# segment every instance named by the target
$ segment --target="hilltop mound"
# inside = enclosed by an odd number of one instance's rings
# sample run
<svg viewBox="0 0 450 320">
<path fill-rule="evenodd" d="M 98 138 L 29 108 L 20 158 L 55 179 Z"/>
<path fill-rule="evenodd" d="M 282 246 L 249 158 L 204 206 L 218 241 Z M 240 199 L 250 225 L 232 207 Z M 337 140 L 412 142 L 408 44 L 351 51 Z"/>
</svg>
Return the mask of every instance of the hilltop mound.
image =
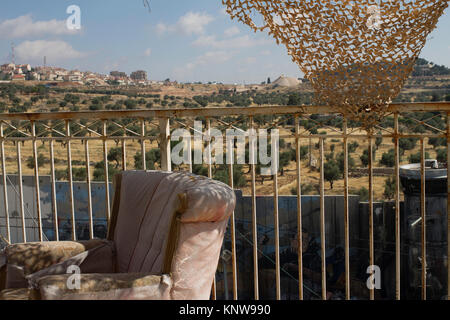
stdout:
<svg viewBox="0 0 450 320">
<path fill-rule="evenodd" d="M 286 77 L 282 75 L 276 80 L 272 83 L 273 86 L 290 87 L 295 87 L 301 84 L 302 82 L 299 80 L 295 78 L 291 77 Z"/>
</svg>

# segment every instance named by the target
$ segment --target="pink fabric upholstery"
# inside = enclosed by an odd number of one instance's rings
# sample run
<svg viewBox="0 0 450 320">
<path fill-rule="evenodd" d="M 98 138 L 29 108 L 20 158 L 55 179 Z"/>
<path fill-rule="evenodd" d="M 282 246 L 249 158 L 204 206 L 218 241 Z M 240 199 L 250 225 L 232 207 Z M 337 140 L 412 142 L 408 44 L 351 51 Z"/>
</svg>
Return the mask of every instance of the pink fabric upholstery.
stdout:
<svg viewBox="0 0 450 320">
<path fill-rule="evenodd" d="M 131 171 L 122 173 L 122 178 L 120 200 L 120 205 L 114 237 L 114 241 L 116 245 L 117 263 L 117 272 L 121 273 L 134 271 L 139 272 L 143 259 L 145 249 L 138 243 L 144 241 L 147 246 L 152 241 L 153 233 L 160 222 L 162 227 L 166 227 L 167 220 L 159 221 L 161 217 L 161 212 L 160 208 L 157 209 L 153 206 L 162 206 L 161 201 L 167 202 L 167 199 L 161 199 L 161 194 L 155 195 L 161 182 L 168 174 L 164 172 L 156 172 L 152 174 L 147 174 L 144 172 L 135 172 Z M 171 194 L 166 189 L 166 197 Z M 153 212 L 156 214 L 149 214 Z"/>
<path fill-rule="evenodd" d="M 228 220 L 234 209 L 236 200 L 233 190 L 223 183 L 199 176 L 183 173 L 174 173 L 155 171 L 146 172 L 124 172 L 122 177 L 120 206 L 114 240 L 116 244 L 118 272 L 138 272 L 154 274 L 161 274 L 170 225 L 175 212 L 181 205 L 179 195 L 185 194 L 186 201 L 184 210 L 181 215 L 181 226 L 175 256 L 172 262 L 172 277 L 174 281 L 170 296 L 174 299 L 208 299 L 219 256 L 224 234 Z"/>
<path fill-rule="evenodd" d="M 214 275 L 216 271 L 224 234 L 227 224 L 227 219 L 216 223 L 207 222 L 193 223 L 183 223 L 180 230 L 180 235 L 178 245 L 172 265 L 172 277 L 174 282 L 171 294 L 173 300 L 208 300 L 210 295 Z"/>
<path fill-rule="evenodd" d="M 235 201 L 234 193 L 227 185 L 206 178 L 180 172 L 176 173 L 156 171 L 131 171 L 123 173 L 122 180 L 120 206 L 114 240 L 116 245 L 118 272 L 141 272 L 158 274 L 162 272 L 166 244 L 171 221 L 176 210 L 180 207 L 179 194 L 185 193 L 187 197 L 187 207 L 181 218 L 181 222 L 214 222 L 228 219 L 234 209 Z"/>
</svg>

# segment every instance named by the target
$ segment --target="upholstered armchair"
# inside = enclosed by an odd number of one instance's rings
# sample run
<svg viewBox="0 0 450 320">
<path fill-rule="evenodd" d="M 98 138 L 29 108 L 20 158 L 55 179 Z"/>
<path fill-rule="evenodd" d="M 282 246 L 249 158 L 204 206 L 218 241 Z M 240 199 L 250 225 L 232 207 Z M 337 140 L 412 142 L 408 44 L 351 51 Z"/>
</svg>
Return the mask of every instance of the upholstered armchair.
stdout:
<svg viewBox="0 0 450 320">
<path fill-rule="evenodd" d="M 155 299 L 209 299 L 212 284 L 228 219 L 235 207 L 235 196 L 233 190 L 223 183 L 192 174 L 155 171 L 126 171 L 114 177 L 115 191 L 107 240 L 49 242 L 16 244 L 6 247 L 0 255 L 0 299 L 36 299 L 57 300 L 74 299 L 78 300 Z M 74 275 L 67 270 L 76 266 L 81 271 L 78 283 L 73 281 Z"/>
</svg>

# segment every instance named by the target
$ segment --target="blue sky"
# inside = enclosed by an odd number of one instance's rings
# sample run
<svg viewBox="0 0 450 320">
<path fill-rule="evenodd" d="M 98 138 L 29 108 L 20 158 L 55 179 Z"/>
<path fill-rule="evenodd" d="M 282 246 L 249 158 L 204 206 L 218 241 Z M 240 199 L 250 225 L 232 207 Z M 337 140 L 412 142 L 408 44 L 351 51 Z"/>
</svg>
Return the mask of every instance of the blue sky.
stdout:
<svg viewBox="0 0 450 320">
<path fill-rule="evenodd" d="M 151 0 L 151 14 L 144 8 L 142 0 L 2 0 L 0 6 L 0 63 L 10 61 L 11 42 L 15 42 L 17 63 L 43 64 L 43 56 L 46 55 L 48 65 L 59 66 L 71 69 L 89 70 L 106 74 L 113 70 L 129 72 L 139 69 L 147 70 L 150 79 L 161 80 L 168 78 L 184 82 L 191 81 L 219 81 L 227 83 L 259 83 L 270 77 L 274 79 L 281 74 L 297 77 L 303 76 L 287 54 L 286 49 L 264 33 L 254 33 L 246 26 L 236 21 L 232 21 L 225 12 L 221 0 Z M 450 66 L 450 9 L 447 9 L 424 49 L 421 56 L 436 63 Z M 73 3 L 81 8 L 81 30 L 76 32 L 68 31 L 64 24 L 67 17 L 66 8 Z"/>
</svg>

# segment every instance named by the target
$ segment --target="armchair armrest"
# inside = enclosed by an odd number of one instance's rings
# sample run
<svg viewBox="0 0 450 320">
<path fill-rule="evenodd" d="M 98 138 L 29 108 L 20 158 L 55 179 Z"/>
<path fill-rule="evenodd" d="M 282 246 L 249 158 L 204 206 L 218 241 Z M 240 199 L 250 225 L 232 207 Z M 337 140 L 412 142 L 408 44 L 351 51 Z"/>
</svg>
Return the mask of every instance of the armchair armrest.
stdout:
<svg viewBox="0 0 450 320">
<path fill-rule="evenodd" d="M 179 195 L 182 208 L 180 220 L 183 223 L 210 222 L 218 222 L 228 219 L 235 207 L 236 200 L 234 191 L 227 185 L 221 182 L 198 176 L 192 176 L 190 177 L 196 183 L 188 185 L 184 193 Z"/>
<path fill-rule="evenodd" d="M 167 275 L 161 275 L 135 274 L 131 273 L 129 274 L 83 274 L 79 275 L 79 284 L 78 288 L 71 289 L 68 284 L 76 285 L 71 280 L 74 275 L 57 275 L 44 277 L 38 280 L 38 284 L 40 289 L 40 295 L 43 300 L 166 300 L 170 299 L 170 291 L 172 284 L 171 278 Z"/>
<path fill-rule="evenodd" d="M 233 189 L 221 182 L 197 176 L 189 176 L 193 183 L 188 183 L 183 193 L 179 194 L 180 208 L 168 234 L 175 234 L 175 237 L 169 238 L 163 270 L 171 273 L 173 282 L 171 293 L 172 299 L 179 300 L 187 299 L 204 300 L 209 298 L 210 290 L 217 265 L 225 231 L 229 218 L 235 208 L 236 200 Z"/>
</svg>

